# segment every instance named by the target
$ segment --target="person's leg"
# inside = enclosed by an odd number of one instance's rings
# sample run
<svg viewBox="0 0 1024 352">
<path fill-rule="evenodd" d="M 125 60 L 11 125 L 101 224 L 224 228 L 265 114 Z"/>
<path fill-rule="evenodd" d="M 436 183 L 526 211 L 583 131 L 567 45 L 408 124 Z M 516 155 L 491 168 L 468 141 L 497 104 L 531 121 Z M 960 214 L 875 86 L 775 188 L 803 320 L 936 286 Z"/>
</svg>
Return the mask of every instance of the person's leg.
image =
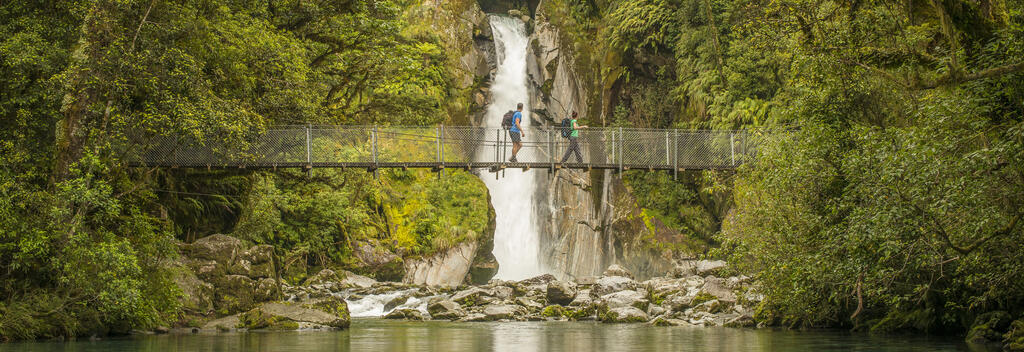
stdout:
<svg viewBox="0 0 1024 352">
<path fill-rule="evenodd" d="M 569 146 L 561 159 L 560 163 L 565 163 L 568 159 L 573 149 L 573 140 L 570 139 L 570 143 Z"/>
<path fill-rule="evenodd" d="M 582 163 L 583 161 L 578 140 L 578 138 L 572 138 L 570 142 L 570 150 L 574 152 L 577 162 L 578 163 Z"/>
<path fill-rule="evenodd" d="M 521 134 L 517 132 L 513 132 L 509 134 L 513 142 L 512 155 L 509 161 L 512 162 L 517 162 L 516 156 L 518 152 L 521 148 Z"/>
</svg>

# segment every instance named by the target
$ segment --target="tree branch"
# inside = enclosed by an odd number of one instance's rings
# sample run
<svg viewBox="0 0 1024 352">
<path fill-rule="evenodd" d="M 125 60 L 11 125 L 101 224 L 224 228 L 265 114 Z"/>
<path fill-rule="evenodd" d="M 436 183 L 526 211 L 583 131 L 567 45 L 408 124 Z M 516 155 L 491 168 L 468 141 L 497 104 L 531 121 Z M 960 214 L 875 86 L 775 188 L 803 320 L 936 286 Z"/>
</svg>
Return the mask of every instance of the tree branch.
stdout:
<svg viewBox="0 0 1024 352">
<path fill-rule="evenodd" d="M 156 1 L 157 0 L 151 0 L 150 3 L 135 32 L 130 46 L 129 52 L 134 52 L 135 46 L 136 46 L 136 42 L 140 32 L 143 25 L 146 21 Z"/>
<path fill-rule="evenodd" d="M 984 70 L 964 76 L 958 80 L 954 74 L 947 74 L 933 82 L 917 85 L 916 89 L 931 89 L 946 85 L 963 83 L 975 80 L 989 78 L 1024 71 L 1024 62 L 1018 62 L 1018 63 L 1001 66 Z"/>
</svg>

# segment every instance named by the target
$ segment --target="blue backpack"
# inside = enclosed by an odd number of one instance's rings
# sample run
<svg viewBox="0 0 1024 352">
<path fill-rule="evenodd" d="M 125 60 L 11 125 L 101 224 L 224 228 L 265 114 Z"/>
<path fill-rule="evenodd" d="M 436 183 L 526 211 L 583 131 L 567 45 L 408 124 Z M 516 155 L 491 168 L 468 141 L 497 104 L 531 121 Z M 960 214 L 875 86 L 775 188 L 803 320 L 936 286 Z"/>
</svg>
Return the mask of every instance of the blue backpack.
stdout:
<svg viewBox="0 0 1024 352">
<path fill-rule="evenodd" d="M 561 127 L 561 136 L 564 138 L 569 138 L 573 129 L 571 119 L 567 118 L 562 119 L 560 129 Z"/>
</svg>

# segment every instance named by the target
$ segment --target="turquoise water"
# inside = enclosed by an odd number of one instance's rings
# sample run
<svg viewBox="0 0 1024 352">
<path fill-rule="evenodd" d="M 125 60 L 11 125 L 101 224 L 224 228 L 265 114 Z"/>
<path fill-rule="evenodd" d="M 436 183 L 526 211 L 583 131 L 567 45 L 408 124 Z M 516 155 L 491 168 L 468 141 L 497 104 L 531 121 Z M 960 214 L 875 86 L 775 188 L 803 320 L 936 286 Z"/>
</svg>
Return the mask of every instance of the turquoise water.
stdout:
<svg viewBox="0 0 1024 352">
<path fill-rule="evenodd" d="M 496 323 L 415 322 L 374 319 L 355 319 L 350 330 L 327 332 L 316 331 L 145 335 L 97 340 L 81 340 L 69 342 L 29 342 L 0 344 L 0 352 L 15 351 L 23 352 L 62 351 L 72 352 L 99 351 L 288 351 L 305 352 L 328 351 L 509 351 L 521 352 L 542 351 L 969 351 L 960 338 L 948 337 L 897 336 L 876 336 L 835 332 L 819 332 L 687 327 L 653 327 L 640 324 L 606 324 L 587 322 L 518 322 Z"/>
</svg>

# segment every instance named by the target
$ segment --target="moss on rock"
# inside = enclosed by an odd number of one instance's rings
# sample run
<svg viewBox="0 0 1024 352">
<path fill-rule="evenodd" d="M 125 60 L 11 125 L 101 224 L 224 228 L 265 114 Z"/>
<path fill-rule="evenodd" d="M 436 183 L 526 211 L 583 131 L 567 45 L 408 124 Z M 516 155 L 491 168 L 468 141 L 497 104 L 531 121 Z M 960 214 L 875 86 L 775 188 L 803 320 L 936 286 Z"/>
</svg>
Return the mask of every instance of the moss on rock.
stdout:
<svg viewBox="0 0 1024 352">
<path fill-rule="evenodd" d="M 342 328 L 348 327 L 350 323 L 350 312 L 348 308 L 347 303 L 345 300 L 335 296 L 329 296 L 310 303 L 303 304 L 301 307 L 323 311 L 333 315 L 344 321 Z"/>
<path fill-rule="evenodd" d="M 1012 318 L 1008 313 L 1001 311 L 995 311 L 982 314 L 977 317 L 967 335 L 967 341 L 975 343 L 982 343 L 996 341 L 1004 340 L 1004 334 L 1011 325 Z"/>
<path fill-rule="evenodd" d="M 252 330 L 258 329 L 279 330 L 293 330 L 298 329 L 298 323 L 288 318 L 268 313 L 261 309 L 253 309 L 244 313 L 239 316 L 239 328 L 244 328 Z"/>
<path fill-rule="evenodd" d="M 554 318 L 559 318 L 563 317 L 567 310 L 563 307 L 558 305 L 550 305 L 542 309 L 541 316 L 545 317 Z"/>
</svg>

